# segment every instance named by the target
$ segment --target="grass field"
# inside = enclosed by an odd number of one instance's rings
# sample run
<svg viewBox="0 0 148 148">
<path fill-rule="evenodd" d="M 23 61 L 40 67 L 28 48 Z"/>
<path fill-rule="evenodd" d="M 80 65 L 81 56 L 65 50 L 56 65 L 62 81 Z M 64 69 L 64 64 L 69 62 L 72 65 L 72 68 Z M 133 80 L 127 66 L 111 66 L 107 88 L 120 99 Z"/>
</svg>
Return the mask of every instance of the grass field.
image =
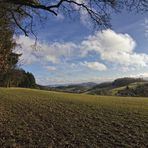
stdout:
<svg viewBox="0 0 148 148">
<path fill-rule="evenodd" d="M 132 83 L 128 85 L 124 86 L 115 88 L 110 90 L 111 95 L 117 95 L 115 94 L 119 92 L 117 91 L 120 91 L 126 89 L 127 86 L 130 88 L 133 88 L 134 89 L 138 86 L 142 86 L 146 84 L 148 84 L 147 82 L 136 82 Z"/>
<path fill-rule="evenodd" d="M 9 89 L 0 88 L 0 148 L 11 147 L 36 148 L 57 147 L 61 148 L 66 147 L 85 147 L 89 148 L 102 147 L 106 148 L 117 147 L 122 147 L 129 148 L 131 147 L 144 148 L 148 147 L 148 98 L 131 98 L 99 96 L 84 95 L 60 93 L 35 90 L 13 88 Z"/>
</svg>

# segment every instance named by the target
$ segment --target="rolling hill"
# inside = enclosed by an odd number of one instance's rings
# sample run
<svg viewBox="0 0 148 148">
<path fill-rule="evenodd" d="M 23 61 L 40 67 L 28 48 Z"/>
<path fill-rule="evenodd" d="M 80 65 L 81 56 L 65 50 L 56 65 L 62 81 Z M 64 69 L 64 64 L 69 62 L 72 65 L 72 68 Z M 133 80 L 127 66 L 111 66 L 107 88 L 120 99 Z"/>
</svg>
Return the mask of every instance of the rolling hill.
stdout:
<svg viewBox="0 0 148 148">
<path fill-rule="evenodd" d="M 127 98 L 121 97 L 109 96 L 98 96 L 67 93 L 62 93 L 46 91 L 26 89 L 10 88 L 11 89 L 0 88 L 0 148 L 13 147 L 25 147 L 30 148 L 34 147 L 38 148 L 45 147 L 60 147 L 58 148 L 65 147 L 87 147 L 89 148 L 96 147 L 148 147 L 148 102 L 148 98 L 126 97 Z"/>
<path fill-rule="evenodd" d="M 46 90 L 50 90 L 55 91 L 62 92 L 77 93 L 97 95 L 104 95 L 127 96 L 143 96 L 148 97 L 148 81 L 140 78 L 120 78 L 118 79 L 117 79 L 112 82 L 106 82 L 98 84 L 89 82 L 89 83 L 76 84 L 63 86 L 51 87 L 46 87 Z M 127 89 L 128 87 L 128 91 Z"/>
</svg>

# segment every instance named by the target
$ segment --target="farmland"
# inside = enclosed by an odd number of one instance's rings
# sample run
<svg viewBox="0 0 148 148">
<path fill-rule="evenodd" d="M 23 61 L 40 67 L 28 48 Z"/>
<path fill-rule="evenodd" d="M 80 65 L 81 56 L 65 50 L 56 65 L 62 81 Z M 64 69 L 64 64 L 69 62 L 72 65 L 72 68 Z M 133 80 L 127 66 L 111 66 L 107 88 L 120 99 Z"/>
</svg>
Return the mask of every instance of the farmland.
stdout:
<svg viewBox="0 0 148 148">
<path fill-rule="evenodd" d="M 11 88 L 7 89 L 3 88 L 0 88 L 0 148 L 11 147 L 73 147 L 142 147 L 148 147 L 148 98 L 133 97 L 97 96 L 88 95 L 80 94 L 72 94 L 26 89 Z"/>
</svg>

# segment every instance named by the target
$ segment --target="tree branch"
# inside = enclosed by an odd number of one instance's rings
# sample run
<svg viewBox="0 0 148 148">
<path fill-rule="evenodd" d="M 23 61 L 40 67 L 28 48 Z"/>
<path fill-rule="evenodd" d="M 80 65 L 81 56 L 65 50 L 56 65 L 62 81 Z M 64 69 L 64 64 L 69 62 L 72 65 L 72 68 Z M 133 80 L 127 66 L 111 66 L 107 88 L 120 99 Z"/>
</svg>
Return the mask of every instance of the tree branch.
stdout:
<svg viewBox="0 0 148 148">
<path fill-rule="evenodd" d="M 26 30 L 26 29 L 23 28 L 19 23 L 15 17 L 14 13 L 12 11 L 11 13 L 12 17 L 17 26 L 24 32 L 25 36 L 28 36 L 28 34 Z"/>
</svg>

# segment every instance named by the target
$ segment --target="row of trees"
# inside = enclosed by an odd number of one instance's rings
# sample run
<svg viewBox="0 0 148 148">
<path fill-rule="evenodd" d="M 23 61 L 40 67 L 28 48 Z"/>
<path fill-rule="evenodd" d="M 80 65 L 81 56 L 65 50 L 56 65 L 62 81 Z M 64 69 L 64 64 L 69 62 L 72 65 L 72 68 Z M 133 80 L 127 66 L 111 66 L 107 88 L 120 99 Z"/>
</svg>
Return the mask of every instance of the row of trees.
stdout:
<svg viewBox="0 0 148 148">
<path fill-rule="evenodd" d="M 119 90 L 116 94 L 116 95 L 121 96 L 137 96 L 148 97 L 148 83 L 143 84 L 145 83 L 141 84 L 140 86 L 140 84 L 135 87 L 131 87 L 127 86 L 125 89 L 121 90 Z"/>
<path fill-rule="evenodd" d="M 3 77 L 0 73 L 1 80 L 0 81 L 0 86 L 5 87 L 20 87 L 31 88 L 35 88 L 36 86 L 35 79 L 32 73 L 26 72 L 22 69 L 14 69 L 4 74 Z"/>
<path fill-rule="evenodd" d="M 35 80 L 34 76 L 30 73 L 26 72 L 23 70 L 18 68 L 19 57 L 22 55 L 14 52 L 14 48 L 15 49 L 17 45 L 13 37 L 15 30 L 15 26 L 13 22 L 9 17 L 8 11 L 7 13 L 2 5 L 0 3 L 0 86 L 3 87 L 35 87 Z"/>
</svg>

